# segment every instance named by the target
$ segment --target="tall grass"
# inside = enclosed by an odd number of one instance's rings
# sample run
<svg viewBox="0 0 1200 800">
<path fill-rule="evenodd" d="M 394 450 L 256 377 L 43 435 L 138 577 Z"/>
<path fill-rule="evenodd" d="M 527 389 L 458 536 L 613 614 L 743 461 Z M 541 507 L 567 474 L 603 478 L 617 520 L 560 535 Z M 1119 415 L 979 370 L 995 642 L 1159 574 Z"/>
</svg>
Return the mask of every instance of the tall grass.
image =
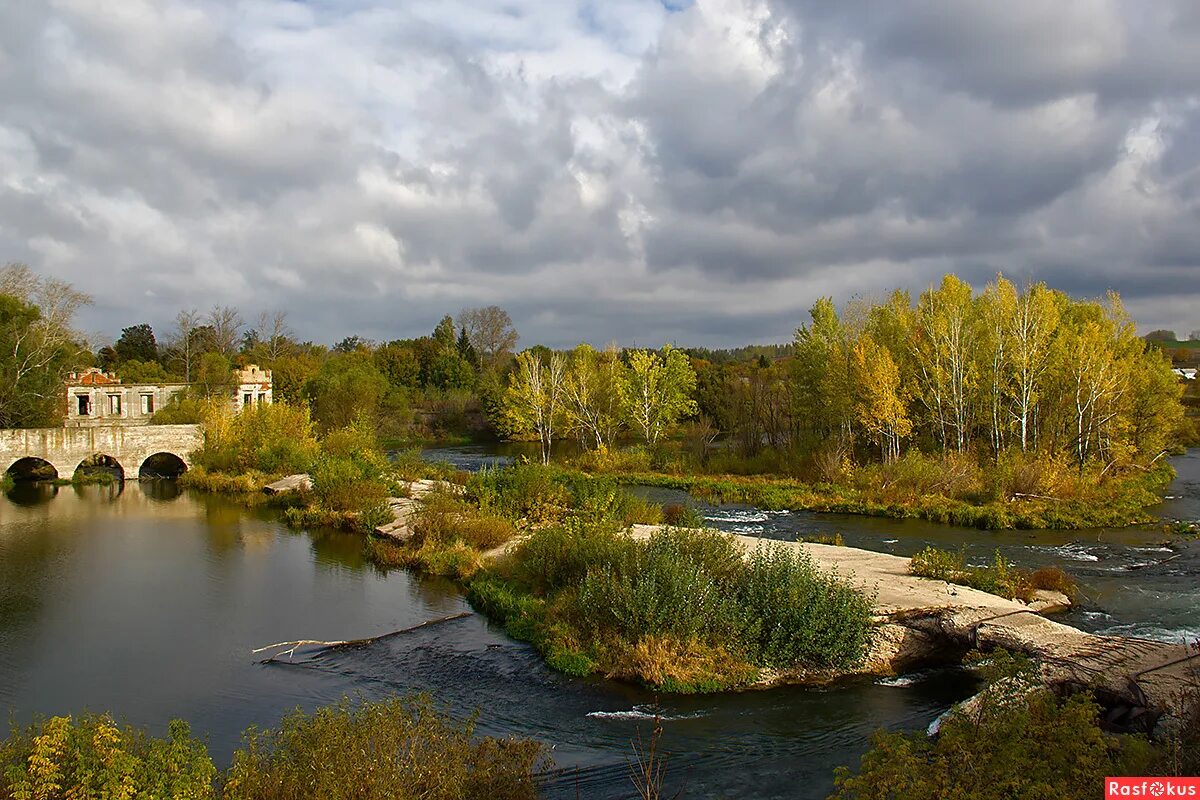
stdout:
<svg viewBox="0 0 1200 800">
<path fill-rule="evenodd" d="M 752 681 L 759 668 L 809 672 L 851 669 L 865 656 L 871 629 L 871 600 L 832 574 L 819 571 L 805 553 L 781 546 L 760 548 L 746 557 L 729 536 L 717 532 L 687 529 L 663 529 L 640 541 L 620 531 L 615 523 L 589 524 L 577 519 L 567 524 L 535 531 L 500 569 L 500 577 L 472 583 L 470 598 L 477 608 L 506 625 L 510 632 L 574 668 L 633 678 L 670 691 L 715 690 Z"/>
</svg>

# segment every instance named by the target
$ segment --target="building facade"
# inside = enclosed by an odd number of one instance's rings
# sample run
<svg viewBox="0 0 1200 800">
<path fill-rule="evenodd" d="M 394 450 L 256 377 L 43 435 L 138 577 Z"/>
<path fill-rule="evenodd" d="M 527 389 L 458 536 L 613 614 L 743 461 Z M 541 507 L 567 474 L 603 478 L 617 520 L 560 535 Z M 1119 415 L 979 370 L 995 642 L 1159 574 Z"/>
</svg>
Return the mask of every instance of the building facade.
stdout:
<svg viewBox="0 0 1200 800">
<path fill-rule="evenodd" d="M 96 368 L 90 368 L 80 373 L 70 373 L 66 385 L 66 427 L 80 427 L 106 425 L 148 425 L 154 413 L 189 388 L 188 383 L 124 384 L 116 373 L 106 373 Z M 269 404 L 273 401 L 271 371 L 262 369 L 255 365 L 250 365 L 234 371 L 234 382 L 230 394 L 230 404 L 235 411 L 251 405 Z"/>
</svg>

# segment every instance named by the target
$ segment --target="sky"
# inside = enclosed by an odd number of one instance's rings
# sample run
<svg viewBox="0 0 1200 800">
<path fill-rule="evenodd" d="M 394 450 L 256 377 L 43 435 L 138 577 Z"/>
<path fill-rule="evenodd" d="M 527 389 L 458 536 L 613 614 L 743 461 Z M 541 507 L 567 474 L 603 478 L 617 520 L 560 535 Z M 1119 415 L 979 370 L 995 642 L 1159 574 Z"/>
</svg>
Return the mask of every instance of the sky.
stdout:
<svg viewBox="0 0 1200 800">
<path fill-rule="evenodd" d="M 877 297 L 897 286 L 918 292 L 950 270 L 980 288 L 999 271 L 1019 283 L 1037 279 L 1081 297 L 1119 290 L 1142 331 L 1165 327 L 1185 334 L 1200 325 L 1200 4 L 1187 0 L 944 0 L 672 0 L 23 0 L 0 3 L 0 262 L 18 261 L 88 292 L 95 299 L 78 323 L 99 341 L 143 320 L 164 335 L 178 309 L 236 305 L 249 321 L 265 310 L 286 309 L 299 337 L 331 343 L 351 334 L 383 341 L 428 333 L 443 314 L 494 303 L 510 311 L 523 343 L 724 346 L 789 340 L 816 298 Z"/>
</svg>

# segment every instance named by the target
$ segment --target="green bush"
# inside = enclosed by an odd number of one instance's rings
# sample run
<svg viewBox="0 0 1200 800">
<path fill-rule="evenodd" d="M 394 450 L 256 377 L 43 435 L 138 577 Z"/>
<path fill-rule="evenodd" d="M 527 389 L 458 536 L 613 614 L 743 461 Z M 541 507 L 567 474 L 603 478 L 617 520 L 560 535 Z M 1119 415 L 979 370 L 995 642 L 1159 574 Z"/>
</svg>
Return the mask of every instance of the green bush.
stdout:
<svg viewBox="0 0 1200 800">
<path fill-rule="evenodd" d="M 871 600 L 832 574 L 818 570 L 805 553 L 784 546 L 764 547 L 746 558 L 730 536 L 712 531 L 666 528 L 640 540 L 620 531 L 615 523 L 589 524 L 577 518 L 564 525 L 537 530 L 517 548 L 502 569 L 511 580 L 494 584 L 490 578 L 472 583 L 472 603 L 539 647 L 543 653 L 558 652 L 563 664 L 589 664 L 608 675 L 633 677 L 668 691 L 711 691 L 743 684 L 755 677 L 757 667 L 803 670 L 846 669 L 858 664 L 867 650 L 872 622 Z M 518 599 L 521 593 L 538 600 L 536 607 Z"/>
<path fill-rule="evenodd" d="M 1062 800 L 1088 800 L 1100 796 L 1105 776 L 1151 774 L 1157 757 L 1144 739 L 1103 734 L 1098 724 L 1098 707 L 1087 697 L 1079 694 L 1062 702 L 1047 690 L 1037 690 L 1021 701 L 984 702 L 977 714 L 950 714 L 935 739 L 921 733 L 878 732 L 856 775 L 843 767 L 836 772 L 836 790 L 831 800 L 921 800 L 956 797 L 978 800 L 1008 800 L 1012 798 L 1058 798 Z"/>
<path fill-rule="evenodd" d="M 110 716 L 86 714 L 75 717 L 52 717 L 12 731 L 0 745 L 0 799 L 9 800 L 51 798 L 178 798 L 182 800 L 212 799 L 217 772 L 203 742 L 191 736 L 187 723 L 177 720 L 170 722 L 166 739 L 151 738 L 143 730 L 118 725 Z"/>
<path fill-rule="evenodd" d="M 779 547 L 761 546 L 750 556 L 744 578 L 738 587 L 741 615 L 741 637 L 753 663 L 779 668 L 802 666 L 821 669 L 847 669 L 860 662 L 868 647 L 872 623 L 872 600 L 840 579 L 836 574 L 818 569 L 806 552 Z"/>
<path fill-rule="evenodd" d="M 571 501 L 570 491 L 557 480 L 558 474 L 555 470 L 539 465 L 530 464 L 482 470 L 471 476 L 466 485 L 468 495 L 475 500 L 482 509 L 494 512 L 513 520 L 525 520 L 535 523 L 559 520 L 565 516 Z"/>
<path fill-rule="evenodd" d="M 480 511 L 456 496 L 443 492 L 433 492 L 422 498 L 422 504 L 412 523 L 412 543 L 418 546 L 426 544 L 445 545 L 458 541 L 480 550 L 488 550 L 504 544 L 515 536 L 516 530 L 510 521 L 494 514 Z"/>
<path fill-rule="evenodd" d="M 254 471 L 272 475 L 295 474 L 309 471 L 319 452 L 319 446 L 307 408 L 275 403 L 248 407 L 234 413 L 222 404 L 210 405 L 205 416 L 205 444 L 193 456 L 194 463 L 211 471 L 232 474 Z"/>
<path fill-rule="evenodd" d="M 225 800 L 392 798 L 420 800 L 475 798 L 482 800 L 531 800 L 537 796 L 533 775 L 545 762 L 541 746 L 529 740 L 473 738 L 473 723 L 457 726 L 426 697 L 407 700 L 396 698 L 370 703 L 351 703 L 348 699 L 310 714 L 298 710 L 284 718 L 278 728 L 264 731 L 251 728 L 246 734 L 244 747 L 235 753 L 225 786 Z"/>
</svg>

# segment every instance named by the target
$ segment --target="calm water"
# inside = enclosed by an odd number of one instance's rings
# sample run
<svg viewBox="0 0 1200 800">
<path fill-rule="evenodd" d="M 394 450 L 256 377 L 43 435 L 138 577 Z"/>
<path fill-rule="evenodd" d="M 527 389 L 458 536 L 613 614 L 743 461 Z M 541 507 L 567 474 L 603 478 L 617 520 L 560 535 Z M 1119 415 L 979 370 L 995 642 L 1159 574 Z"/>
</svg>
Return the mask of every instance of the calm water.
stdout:
<svg viewBox="0 0 1200 800">
<path fill-rule="evenodd" d="M 272 725 L 287 708 L 325 705 L 350 692 L 372 696 L 427 690 L 459 716 L 477 712 L 483 733 L 534 736 L 550 745 L 560 770 L 545 778 L 548 797 L 628 797 L 629 741 L 640 727 L 647 731 L 653 695 L 618 683 L 568 679 L 547 670 L 530 647 L 510 641 L 476 614 L 354 648 L 311 653 L 288 663 L 259 664 L 251 649 L 282 640 L 368 638 L 470 609 L 451 586 L 398 571 L 383 574 L 363 561 L 360 538 L 343 534 L 291 532 L 269 513 L 247 510 L 219 499 L 178 493 L 170 484 L 130 484 L 117 488 L 20 486 L 0 501 L 0 709 L 23 721 L 35 714 L 105 709 L 160 731 L 169 717 L 183 717 L 207 737 L 218 761 L 225 761 L 247 725 Z M 951 703 L 971 693 L 972 678 L 951 670 L 895 686 L 862 679 L 824 690 L 792 689 L 664 700 L 664 746 L 671 752 L 671 782 L 689 797 L 824 797 L 831 788 L 833 766 L 856 762 L 874 728 L 923 729 Z M 1095 629 L 1127 627 L 1168 637 L 1200 626 L 1195 546 L 1158 549 L 1163 535 L 1149 531 L 1095 532 L 1061 536 L 992 535 L 895 521 L 766 513 L 740 507 L 700 507 L 720 527 L 776 537 L 839 529 L 851 544 L 904 553 L 930 542 L 956 545 L 965 539 L 982 559 L 996 546 L 1024 563 L 1061 563 L 1081 578 L 1089 600 L 1074 621 Z M 1200 452 L 1176 462 L 1182 474 L 1164 515 L 1200 517 Z M 467 468 L 495 455 L 460 447 L 448 453 Z"/>
</svg>

